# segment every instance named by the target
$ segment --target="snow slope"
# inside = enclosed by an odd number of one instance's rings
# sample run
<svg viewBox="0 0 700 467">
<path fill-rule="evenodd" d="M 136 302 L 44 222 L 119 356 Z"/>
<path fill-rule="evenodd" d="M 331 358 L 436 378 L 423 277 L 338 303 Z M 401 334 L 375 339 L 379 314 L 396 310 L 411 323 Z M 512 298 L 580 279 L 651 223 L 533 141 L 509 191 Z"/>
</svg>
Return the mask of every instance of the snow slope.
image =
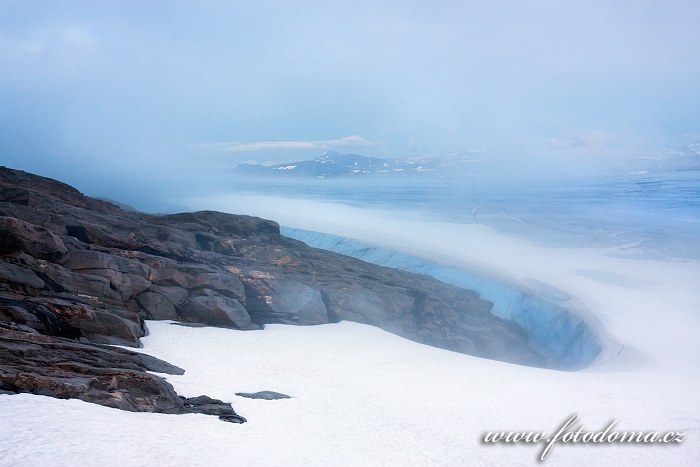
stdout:
<svg viewBox="0 0 700 467">
<path fill-rule="evenodd" d="M 534 465 L 543 445 L 484 445 L 479 441 L 484 432 L 494 430 L 532 430 L 552 432 L 573 412 L 581 413 L 586 428 L 600 430 L 613 418 L 619 419 L 619 429 L 689 431 L 685 444 L 670 446 L 602 445 L 556 445 L 546 462 L 552 465 L 696 465 L 700 458 L 696 443 L 697 421 L 680 404 L 694 399 L 693 388 L 676 388 L 672 381 L 650 383 L 648 372 L 560 372 L 522 367 L 479 359 L 414 343 L 365 325 L 347 322 L 306 328 L 274 325 L 263 331 L 240 332 L 210 328 L 186 328 L 162 322 L 148 322 L 151 335 L 144 339 L 145 351 L 188 369 L 182 377 L 167 376 L 179 392 L 187 396 L 203 393 L 233 401 L 236 410 L 250 420 L 246 425 L 231 425 L 203 415 L 174 416 L 126 413 L 76 401 L 63 401 L 37 396 L 0 396 L 2 465 L 453 465 Z M 234 391 L 276 390 L 292 395 L 294 399 L 274 401 L 251 400 L 233 396 Z"/>
</svg>

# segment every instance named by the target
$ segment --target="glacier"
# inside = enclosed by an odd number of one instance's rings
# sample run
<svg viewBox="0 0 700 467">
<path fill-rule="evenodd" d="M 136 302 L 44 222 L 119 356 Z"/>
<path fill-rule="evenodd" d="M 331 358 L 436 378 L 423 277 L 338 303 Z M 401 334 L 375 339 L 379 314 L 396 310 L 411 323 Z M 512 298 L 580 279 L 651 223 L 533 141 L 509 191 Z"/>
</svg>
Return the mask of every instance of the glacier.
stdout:
<svg viewBox="0 0 700 467">
<path fill-rule="evenodd" d="M 281 233 L 314 247 L 332 251 L 375 264 L 427 275 L 447 283 L 478 292 L 481 297 L 493 303 L 492 314 L 516 323 L 528 333 L 530 346 L 543 357 L 549 368 L 574 371 L 586 368 L 604 356 L 615 352 L 616 345 L 589 311 L 572 296 L 537 282 L 519 284 L 483 271 L 471 271 L 464 268 L 457 268 L 441 264 L 413 255 L 383 247 L 371 245 L 341 236 L 289 227 L 281 227 Z"/>
</svg>

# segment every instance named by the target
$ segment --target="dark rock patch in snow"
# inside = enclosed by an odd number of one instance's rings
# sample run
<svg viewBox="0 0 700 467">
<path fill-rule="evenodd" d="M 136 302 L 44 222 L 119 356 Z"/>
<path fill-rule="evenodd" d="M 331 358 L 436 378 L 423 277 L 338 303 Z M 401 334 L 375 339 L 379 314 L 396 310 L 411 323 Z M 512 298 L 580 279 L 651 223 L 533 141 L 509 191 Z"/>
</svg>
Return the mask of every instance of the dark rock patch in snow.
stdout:
<svg viewBox="0 0 700 467">
<path fill-rule="evenodd" d="M 261 391 L 253 393 L 242 393 L 244 392 L 234 393 L 238 396 L 253 399 L 275 400 L 284 399 L 290 399 L 291 396 L 284 394 L 272 391 Z"/>
</svg>

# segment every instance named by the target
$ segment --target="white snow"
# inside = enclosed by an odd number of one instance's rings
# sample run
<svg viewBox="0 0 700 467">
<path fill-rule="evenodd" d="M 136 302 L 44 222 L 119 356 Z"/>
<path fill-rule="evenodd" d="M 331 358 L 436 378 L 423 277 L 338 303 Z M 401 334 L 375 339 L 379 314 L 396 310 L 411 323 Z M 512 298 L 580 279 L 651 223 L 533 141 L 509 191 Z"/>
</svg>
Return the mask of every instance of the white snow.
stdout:
<svg viewBox="0 0 700 467">
<path fill-rule="evenodd" d="M 427 257 L 449 265 L 481 269 L 518 282 L 536 281 L 578 298 L 626 349 L 618 356 L 579 372 L 562 372 L 518 366 L 467 356 L 414 343 L 368 326 L 348 322 L 312 327 L 269 326 L 263 331 L 242 332 L 210 328 L 187 328 L 163 322 L 149 322 L 150 335 L 143 339 L 144 351 L 186 369 L 184 376 L 167 376 L 178 392 L 186 396 L 204 394 L 229 401 L 250 422 L 234 426 L 203 415 L 174 416 L 126 413 L 72 400 L 66 401 L 30 395 L 0 396 L 0 465 L 517 465 L 535 465 L 544 445 L 484 445 L 479 441 L 486 431 L 555 431 L 572 413 L 579 413 L 586 430 L 598 431 L 617 418 L 617 430 L 687 432 L 684 442 L 670 445 L 557 444 L 544 465 L 700 465 L 700 313 L 700 263 L 623 258 L 612 248 L 551 248 L 502 234 L 485 226 L 439 223 L 401 213 L 359 209 L 340 205 L 238 195 L 195 201 L 191 207 L 223 210 L 273 218 L 288 226 L 333 233 Z M 271 390 L 290 394 L 294 399 L 274 401 L 242 399 L 233 393 Z"/>
</svg>

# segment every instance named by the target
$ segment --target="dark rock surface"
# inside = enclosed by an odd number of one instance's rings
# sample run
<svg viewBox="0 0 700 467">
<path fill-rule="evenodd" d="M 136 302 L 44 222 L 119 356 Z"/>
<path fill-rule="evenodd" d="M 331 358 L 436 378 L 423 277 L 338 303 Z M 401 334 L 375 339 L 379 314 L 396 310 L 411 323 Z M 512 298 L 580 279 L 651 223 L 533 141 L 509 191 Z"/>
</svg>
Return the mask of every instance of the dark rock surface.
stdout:
<svg viewBox="0 0 700 467">
<path fill-rule="evenodd" d="M 254 399 L 273 400 L 285 399 L 289 399 L 292 397 L 285 394 L 280 393 L 272 391 L 261 391 L 253 393 L 242 393 L 244 392 L 235 393 L 235 395 L 246 398 Z"/>
<path fill-rule="evenodd" d="M 181 397 L 186 411 L 192 413 L 201 413 L 211 415 L 217 415 L 221 420 L 232 423 L 245 423 L 247 420 L 243 417 L 235 413 L 230 404 L 221 401 L 217 399 L 213 399 L 207 396 L 197 396 L 192 398 L 187 398 Z"/>
<path fill-rule="evenodd" d="M 135 346 L 145 333 L 144 319 L 171 319 L 185 323 L 218 326 L 244 330 L 259 329 L 266 323 L 309 325 L 348 320 L 374 325 L 412 340 L 472 355 L 530 365 L 543 365 L 542 359 L 530 349 L 524 330 L 489 313 L 492 304 L 479 299 L 477 294 L 430 278 L 370 264 L 334 253 L 313 248 L 280 235 L 277 223 L 259 218 L 208 211 L 159 216 L 123 210 L 111 203 L 87 197 L 61 182 L 2 167 L 0 171 L 0 326 L 13 331 L 11 340 L 22 334 L 38 340 L 41 334 L 45 351 L 51 339 L 66 345 L 66 338 L 81 345 L 112 344 Z M 104 375 L 105 369 L 88 362 L 65 378 L 56 376 L 56 365 L 20 370 L 48 382 L 57 396 L 78 397 L 79 393 L 101 395 L 90 398 L 95 402 L 137 410 L 186 411 L 154 375 L 128 373 L 141 384 L 143 396 L 108 395 L 113 376 L 119 385 L 131 378 L 124 373 Z M 4 375 L 2 391 L 8 387 L 40 393 L 42 385 L 30 383 L 11 386 Z M 3 364 L 26 344 L 0 348 Z"/>
<path fill-rule="evenodd" d="M 145 372 L 150 371 L 172 374 L 182 374 L 183 370 L 152 357 L 121 349 L 102 346 L 95 344 L 17 330 L 0 328 L 0 353 L 3 357 L 0 363 L 0 389 L 12 392 L 28 392 L 62 398 L 76 398 L 123 410 L 174 413 L 184 412 L 184 405 L 170 385 L 163 379 Z"/>
</svg>

